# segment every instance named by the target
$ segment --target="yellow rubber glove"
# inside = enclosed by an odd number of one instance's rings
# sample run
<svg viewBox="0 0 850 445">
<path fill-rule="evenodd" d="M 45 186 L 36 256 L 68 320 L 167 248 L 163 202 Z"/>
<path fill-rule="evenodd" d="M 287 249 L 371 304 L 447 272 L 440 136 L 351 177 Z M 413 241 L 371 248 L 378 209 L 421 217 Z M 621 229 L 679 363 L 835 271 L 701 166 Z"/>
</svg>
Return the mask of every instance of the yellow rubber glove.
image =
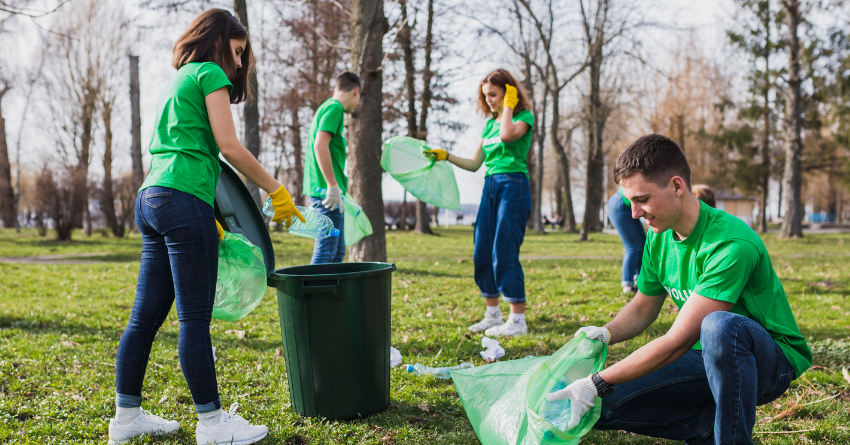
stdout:
<svg viewBox="0 0 850 445">
<path fill-rule="evenodd" d="M 442 161 L 447 160 L 448 154 L 447 150 L 439 149 L 425 150 L 426 157 L 430 158 L 436 161 Z"/>
<path fill-rule="evenodd" d="M 508 107 L 514 110 L 518 102 L 517 90 L 514 86 L 507 84 L 505 86 L 506 90 L 504 98 L 503 106 Z"/>
<path fill-rule="evenodd" d="M 218 234 L 218 238 L 219 240 L 223 239 L 224 235 L 224 231 L 222 227 L 218 221 L 216 219 L 216 226 Z"/>
<path fill-rule="evenodd" d="M 296 216 L 302 223 L 306 222 L 304 216 L 297 210 L 293 201 L 290 195 L 282 184 L 278 190 L 270 194 L 275 214 L 272 220 L 277 223 L 283 223 L 288 230 L 291 224 L 293 215 Z"/>
</svg>

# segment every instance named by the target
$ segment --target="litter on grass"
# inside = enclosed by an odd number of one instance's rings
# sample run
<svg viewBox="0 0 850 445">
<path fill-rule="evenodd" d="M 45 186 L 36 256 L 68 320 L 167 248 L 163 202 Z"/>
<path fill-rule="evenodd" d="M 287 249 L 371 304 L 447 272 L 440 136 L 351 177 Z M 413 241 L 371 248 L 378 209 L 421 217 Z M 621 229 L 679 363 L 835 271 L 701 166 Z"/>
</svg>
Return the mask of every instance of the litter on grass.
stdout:
<svg viewBox="0 0 850 445">
<path fill-rule="evenodd" d="M 498 341 L 485 336 L 482 339 L 482 347 L 486 348 L 485 350 L 480 352 L 481 357 L 486 360 L 491 361 L 497 360 L 505 355 L 505 349 L 501 347 Z"/>
</svg>

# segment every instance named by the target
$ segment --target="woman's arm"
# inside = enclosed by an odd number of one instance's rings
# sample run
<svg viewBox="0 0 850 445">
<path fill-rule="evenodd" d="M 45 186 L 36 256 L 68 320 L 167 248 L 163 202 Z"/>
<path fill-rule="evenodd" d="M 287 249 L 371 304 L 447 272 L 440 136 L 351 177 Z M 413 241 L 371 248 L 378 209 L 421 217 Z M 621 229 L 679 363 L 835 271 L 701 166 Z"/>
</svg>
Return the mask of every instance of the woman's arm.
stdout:
<svg viewBox="0 0 850 445">
<path fill-rule="evenodd" d="M 447 156 L 446 160 L 459 167 L 468 171 L 474 172 L 478 170 L 484 162 L 485 156 L 483 149 L 483 138 L 480 142 L 473 159 L 460 158 L 449 153 Z"/>
<path fill-rule="evenodd" d="M 227 88 L 223 87 L 211 93 L 205 97 L 205 101 L 211 127 L 215 140 L 223 157 L 249 180 L 253 182 L 269 194 L 273 193 L 281 187 L 280 183 L 266 171 L 257 160 L 238 140 L 230 108 L 230 99 Z"/>
<path fill-rule="evenodd" d="M 514 122 L 513 119 L 513 114 L 514 110 L 507 106 L 503 107 L 502 114 L 500 118 L 500 128 L 499 135 L 501 140 L 506 143 L 515 141 L 522 137 L 530 128 L 528 124 L 522 121 Z"/>
</svg>

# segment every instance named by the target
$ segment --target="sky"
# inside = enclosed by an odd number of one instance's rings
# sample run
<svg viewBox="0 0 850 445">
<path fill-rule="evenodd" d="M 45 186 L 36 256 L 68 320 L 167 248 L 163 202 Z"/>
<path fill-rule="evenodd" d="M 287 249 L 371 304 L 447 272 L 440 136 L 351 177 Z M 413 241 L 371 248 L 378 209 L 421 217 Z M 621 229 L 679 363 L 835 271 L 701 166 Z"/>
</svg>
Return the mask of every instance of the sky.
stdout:
<svg viewBox="0 0 850 445">
<path fill-rule="evenodd" d="M 163 18 L 161 13 L 138 9 L 137 1 L 124 0 L 124 5 L 127 13 L 139 27 L 129 33 L 128 38 L 133 42 L 132 51 L 140 56 L 142 124 L 142 142 L 145 164 L 150 163 L 147 150 L 160 89 L 174 73 L 170 65 L 171 47 L 192 16 L 171 16 Z M 724 25 L 733 9 L 728 0 L 701 2 L 684 2 L 673 0 L 659 0 L 651 3 L 644 2 L 647 15 L 680 31 L 654 30 L 646 43 L 651 51 L 654 44 L 660 47 L 684 35 L 685 29 L 692 28 L 708 52 L 718 58 L 723 58 Z M 450 136 L 455 141 L 452 153 L 462 157 L 472 157 L 480 139 L 480 132 L 486 120 L 475 112 L 478 82 L 492 69 L 502 66 L 518 74 L 519 69 L 502 60 L 481 60 L 470 53 L 476 51 L 474 37 L 460 33 L 460 39 L 469 39 L 468 44 L 458 45 L 460 52 L 453 60 L 442 61 L 457 72 L 447 91 L 460 101 L 450 112 L 451 118 L 467 125 L 467 131 Z M 26 87 L 20 85 L 7 95 L 2 104 L 11 156 L 13 160 L 20 144 L 22 163 L 32 168 L 39 168 L 46 153 L 43 147 L 51 145 L 50 135 L 44 129 L 49 116 L 44 106 L 29 107 L 22 127 Z M 0 36 L 0 61 L 11 71 L 23 72 L 36 66 L 41 46 L 41 38 L 53 18 L 48 16 L 37 20 L 21 19 L 9 26 L 17 32 Z M 114 165 L 115 172 L 129 170 L 129 98 L 123 96 L 124 110 L 116 115 L 114 149 L 118 155 Z M 474 174 L 454 167 L 462 204 L 475 204 L 479 202 L 484 181 L 485 166 Z M 401 201 L 404 189 L 388 175 L 384 175 L 383 192 L 385 201 Z M 583 193 L 578 193 L 575 207 L 580 216 L 583 205 Z M 46 8 L 56 1 L 36 0 L 34 7 Z M 234 106 L 234 116 L 239 127 L 241 109 Z M 101 170 L 94 160 L 92 170 L 95 175 Z M 257 27 L 260 21 L 252 16 L 251 27 Z M 544 201 L 543 213 L 548 214 L 548 203 Z"/>
</svg>

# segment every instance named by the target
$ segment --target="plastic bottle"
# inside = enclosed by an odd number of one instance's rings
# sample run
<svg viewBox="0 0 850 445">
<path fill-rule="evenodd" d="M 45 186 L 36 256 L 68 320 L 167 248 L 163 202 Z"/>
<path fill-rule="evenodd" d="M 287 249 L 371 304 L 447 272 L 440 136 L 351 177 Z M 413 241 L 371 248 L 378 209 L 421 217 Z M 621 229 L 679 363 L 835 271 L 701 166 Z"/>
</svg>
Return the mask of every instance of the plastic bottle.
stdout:
<svg viewBox="0 0 850 445">
<path fill-rule="evenodd" d="M 562 431 L 567 432 L 567 426 L 571 417 L 571 412 L 570 401 L 567 399 L 554 401 L 550 401 L 545 398 L 539 412 L 545 421 Z M 551 393 L 564 389 L 572 382 L 563 376 L 550 392 Z"/>
<path fill-rule="evenodd" d="M 347 204 L 348 208 L 347 212 L 354 208 L 353 216 L 355 217 L 359 215 L 362 211 L 362 207 L 350 199 L 345 195 L 341 195 L 343 200 Z M 315 191 L 325 198 L 327 190 L 318 186 Z"/>
<path fill-rule="evenodd" d="M 464 369 L 474 367 L 474 363 L 467 362 L 456 366 L 450 367 L 428 367 L 418 363 L 414 365 L 407 365 L 407 371 L 415 373 L 417 375 L 424 375 L 429 374 L 439 379 L 451 379 L 450 371 Z"/>
<path fill-rule="evenodd" d="M 319 213 L 312 209 L 300 206 L 295 206 L 305 218 L 304 224 L 300 220 L 293 216 L 291 224 L 288 230 L 292 234 L 319 240 L 331 237 L 339 237 L 340 231 L 334 227 L 333 222 L 326 216 Z M 270 197 L 265 203 L 262 210 L 265 215 L 271 218 L 275 215 Z"/>
</svg>

